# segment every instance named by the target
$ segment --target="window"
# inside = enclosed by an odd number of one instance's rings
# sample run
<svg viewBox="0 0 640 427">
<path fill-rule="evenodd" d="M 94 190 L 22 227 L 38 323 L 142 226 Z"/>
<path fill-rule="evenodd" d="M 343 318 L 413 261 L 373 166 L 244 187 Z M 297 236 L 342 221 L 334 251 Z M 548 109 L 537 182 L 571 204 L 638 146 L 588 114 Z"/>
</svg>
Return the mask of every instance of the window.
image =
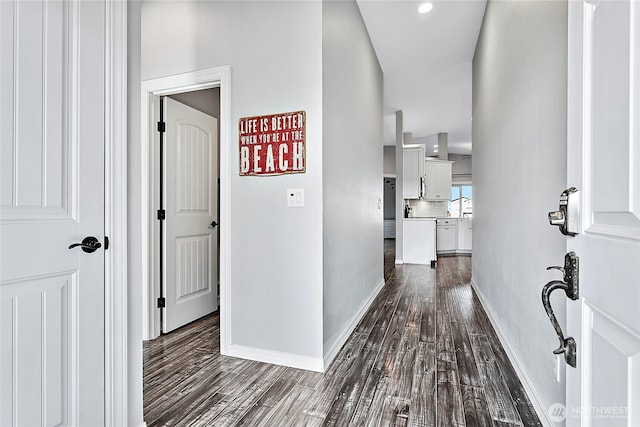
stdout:
<svg viewBox="0 0 640 427">
<path fill-rule="evenodd" d="M 451 199 L 448 203 L 448 216 L 453 218 L 466 217 L 471 217 L 473 212 L 472 207 L 472 185 L 452 185 L 451 192 Z"/>
</svg>

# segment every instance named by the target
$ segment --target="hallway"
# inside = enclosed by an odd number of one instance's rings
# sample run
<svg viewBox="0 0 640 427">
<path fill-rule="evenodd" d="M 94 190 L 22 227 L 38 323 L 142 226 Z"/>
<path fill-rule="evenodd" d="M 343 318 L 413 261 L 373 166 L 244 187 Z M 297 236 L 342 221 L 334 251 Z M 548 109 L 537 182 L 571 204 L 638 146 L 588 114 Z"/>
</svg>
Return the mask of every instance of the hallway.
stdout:
<svg viewBox="0 0 640 427">
<path fill-rule="evenodd" d="M 144 345 L 144 414 L 148 426 L 325 426 L 474 426 L 541 425 L 496 335 L 470 286 L 471 257 L 440 257 L 437 269 L 415 265 L 394 265 L 395 256 L 392 240 L 385 243 L 385 286 L 326 373 L 322 374 L 226 357 L 219 354 L 219 315 L 213 314 Z"/>
</svg>

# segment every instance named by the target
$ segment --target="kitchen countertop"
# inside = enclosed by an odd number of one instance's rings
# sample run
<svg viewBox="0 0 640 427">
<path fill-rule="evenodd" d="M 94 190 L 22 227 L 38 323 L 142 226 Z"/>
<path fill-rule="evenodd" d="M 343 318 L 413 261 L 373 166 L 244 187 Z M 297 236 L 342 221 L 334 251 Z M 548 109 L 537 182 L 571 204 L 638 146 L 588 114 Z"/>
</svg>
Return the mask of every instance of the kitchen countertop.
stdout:
<svg viewBox="0 0 640 427">
<path fill-rule="evenodd" d="M 408 218 L 404 218 L 404 220 L 429 220 L 433 221 L 436 220 L 436 217 L 410 217 Z"/>
</svg>

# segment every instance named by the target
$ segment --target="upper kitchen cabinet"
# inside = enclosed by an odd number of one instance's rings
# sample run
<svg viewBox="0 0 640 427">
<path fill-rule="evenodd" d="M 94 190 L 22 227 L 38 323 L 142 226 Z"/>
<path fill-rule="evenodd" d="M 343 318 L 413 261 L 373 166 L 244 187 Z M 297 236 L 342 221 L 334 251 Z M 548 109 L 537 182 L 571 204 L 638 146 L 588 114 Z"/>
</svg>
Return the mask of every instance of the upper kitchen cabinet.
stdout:
<svg viewBox="0 0 640 427">
<path fill-rule="evenodd" d="M 423 145 L 404 145 L 403 150 L 403 199 L 419 199 L 423 197 L 424 193 L 424 185 L 425 149 Z"/>
<path fill-rule="evenodd" d="M 452 172 L 452 161 L 431 159 L 425 159 L 424 164 L 426 187 L 424 199 L 429 200 L 449 200 L 451 196 Z"/>
</svg>

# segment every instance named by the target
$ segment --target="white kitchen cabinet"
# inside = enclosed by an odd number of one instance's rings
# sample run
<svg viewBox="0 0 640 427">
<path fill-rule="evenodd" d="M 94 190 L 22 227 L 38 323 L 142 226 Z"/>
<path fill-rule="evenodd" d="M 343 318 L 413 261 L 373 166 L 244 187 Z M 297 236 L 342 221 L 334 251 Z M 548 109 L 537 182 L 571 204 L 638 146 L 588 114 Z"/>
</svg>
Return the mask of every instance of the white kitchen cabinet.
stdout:
<svg viewBox="0 0 640 427">
<path fill-rule="evenodd" d="M 465 244 L 463 248 L 462 247 L 463 250 L 471 252 L 472 250 L 472 229 L 468 227 L 465 231 Z"/>
<path fill-rule="evenodd" d="M 426 186 L 424 199 L 429 200 L 449 200 L 451 196 L 452 170 L 452 161 L 429 159 L 425 159 L 425 164 L 424 169 Z"/>
<path fill-rule="evenodd" d="M 404 220 L 403 227 L 404 231 L 403 236 L 403 262 L 406 264 L 430 264 L 437 259 L 435 246 L 436 238 L 435 232 L 436 226 L 436 220 L 432 218 L 409 218 Z"/>
<path fill-rule="evenodd" d="M 425 165 L 424 161 L 425 157 L 425 149 L 423 145 L 407 145 L 403 147 L 403 176 L 402 180 L 403 184 L 403 199 L 418 199 L 423 196 L 424 174 L 424 169 Z"/>
<path fill-rule="evenodd" d="M 441 219 L 437 220 L 436 243 L 436 249 L 438 253 L 455 252 L 458 246 L 458 224 L 456 219 L 450 218 L 452 219 Z"/>
<path fill-rule="evenodd" d="M 436 233 L 436 250 L 438 254 L 470 254 L 472 251 L 472 218 L 441 218 L 437 220 Z"/>
<path fill-rule="evenodd" d="M 458 224 L 458 241 L 457 250 L 458 252 L 467 253 L 471 251 L 472 247 L 472 227 L 471 229 L 472 219 L 470 218 L 460 218 Z"/>
</svg>

